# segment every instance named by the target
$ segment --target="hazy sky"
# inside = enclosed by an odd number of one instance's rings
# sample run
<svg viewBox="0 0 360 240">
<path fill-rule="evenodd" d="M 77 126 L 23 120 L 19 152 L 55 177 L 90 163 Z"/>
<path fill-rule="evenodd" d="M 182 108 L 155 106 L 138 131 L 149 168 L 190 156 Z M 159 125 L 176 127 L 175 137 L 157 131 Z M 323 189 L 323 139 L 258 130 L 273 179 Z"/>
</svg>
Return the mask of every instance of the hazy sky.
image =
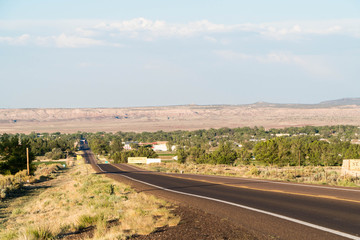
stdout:
<svg viewBox="0 0 360 240">
<path fill-rule="evenodd" d="M 139 0 L 128 1 L 112 0 L 95 1 L 89 0 L 0 0 L 0 108 L 57 107 L 114 107 L 201 104 L 243 104 L 261 101 L 280 103 L 315 103 L 325 100 L 360 96 L 360 0 L 291 0 L 255 0 L 251 1 L 231 0 L 216 1 L 212 0 L 181 1 Z"/>
</svg>

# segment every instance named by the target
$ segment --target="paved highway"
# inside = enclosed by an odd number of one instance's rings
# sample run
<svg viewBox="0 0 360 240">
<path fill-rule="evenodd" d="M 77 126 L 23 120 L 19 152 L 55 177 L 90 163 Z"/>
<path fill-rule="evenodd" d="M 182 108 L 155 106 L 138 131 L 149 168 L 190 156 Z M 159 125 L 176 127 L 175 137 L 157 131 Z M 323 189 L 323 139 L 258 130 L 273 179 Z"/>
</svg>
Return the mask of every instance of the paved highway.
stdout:
<svg viewBox="0 0 360 240">
<path fill-rule="evenodd" d="M 200 208 L 206 211 L 228 219 L 241 226 L 254 232 L 260 233 L 259 238 L 302 239 L 360 239 L 360 190 L 348 188 L 328 187 L 246 179 L 185 174 L 162 174 L 143 170 L 127 164 L 101 164 L 97 165 L 90 151 L 86 151 L 85 160 L 91 163 L 98 172 L 106 174 L 110 177 L 120 181 L 128 180 L 142 186 L 142 190 L 152 192 L 159 195 Z"/>
</svg>

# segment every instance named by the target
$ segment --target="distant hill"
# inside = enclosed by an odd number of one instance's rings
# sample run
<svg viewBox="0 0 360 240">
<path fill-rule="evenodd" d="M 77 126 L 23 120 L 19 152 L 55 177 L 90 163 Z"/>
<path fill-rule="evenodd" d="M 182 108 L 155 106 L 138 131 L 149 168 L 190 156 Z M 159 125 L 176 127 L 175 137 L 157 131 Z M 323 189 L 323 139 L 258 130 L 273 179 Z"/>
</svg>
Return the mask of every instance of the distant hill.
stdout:
<svg viewBox="0 0 360 240">
<path fill-rule="evenodd" d="M 342 98 L 344 99 L 333 100 L 320 102 L 319 105 L 326 106 L 337 106 L 354 105 L 360 105 L 360 98 Z"/>
<path fill-rule="evenodd" d="M 310 104 L 280 103 L 259 102 L 253 104 L 249 104 L 248 106 L 259 107 L 264 107 L 283 108 L 306 108 L 304 109 L 311 108 L 311 109 L 318 108 L 324 108 L 340 106 L 346 106 L 355 105 L 360 106 L 360 98 L 345 98 L 341 99 L 325 101 L 315 104 Z"/>
</svg>

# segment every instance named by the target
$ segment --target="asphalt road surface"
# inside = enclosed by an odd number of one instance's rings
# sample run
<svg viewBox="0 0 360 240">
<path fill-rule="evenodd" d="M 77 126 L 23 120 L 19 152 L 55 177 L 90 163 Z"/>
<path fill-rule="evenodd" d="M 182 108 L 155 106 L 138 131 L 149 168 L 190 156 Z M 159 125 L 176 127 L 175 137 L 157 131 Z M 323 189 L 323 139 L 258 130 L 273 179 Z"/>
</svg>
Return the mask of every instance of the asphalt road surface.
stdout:
<svg viewBox="0 0 360 240">
<path fill-rule="evenodd" d="M 196 207 L 221 217 L 226 218 L 256 234 L 261 238 L 298 239 L 360 239 L 360 190 L 349 188 L 331 187 L 286 183 L 271 181 L 238 178 L 183 174 L 166 174 L 143 170 L 127 164 L 98 164 L 90 151 L 85 151 L 85 162 L 90 162 L 98 172 L 120 181 L 128 180 L 138 185 L 144 191 Z"/>
</svg>

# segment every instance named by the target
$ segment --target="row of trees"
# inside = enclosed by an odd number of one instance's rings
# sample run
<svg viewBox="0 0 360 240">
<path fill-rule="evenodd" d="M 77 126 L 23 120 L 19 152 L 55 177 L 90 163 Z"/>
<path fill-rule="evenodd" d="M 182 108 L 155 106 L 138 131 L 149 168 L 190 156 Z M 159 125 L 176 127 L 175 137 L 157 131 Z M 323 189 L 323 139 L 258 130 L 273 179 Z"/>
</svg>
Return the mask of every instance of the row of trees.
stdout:
<svg viewBox="0 0 360 240">
<path fill-rule="evenodd" d="M 23 170 L 27 168 L 27 163 L 26 148 L 30 148 L 30 144 L 28 140 L 23 140 L 20 144 L 18 136 L 10 136 L 5 134 L 0 137 L 0 174 L 14 174 L 19 171 Z M 34 154 L 30 151 L 29 156 L 30 164 L 34 158 Z"/>
<path fill-rule="evenodd" d="M 82 136 L 82 134 L 66 134 L 54 133 L 50 134 L 46 133 L 38 134 L 33 133 L 29 135 L 20 134 L 22 135 L 17 135 L 21 141 L 24 140 L 30 141 L 29 142 L 31 150 L 35 156 L 44 156 L 45 154 L 53 151 L 53 149 L 59 149 L 63 152 L 67 152 L 67 154 L 71 154 L 75 152 L 76 148 L 76 144 Z"/>
<path fill-rule="evenodd" d="M 322 140 L 318 137 L 304 136 L 300 137 L 280 137 L 252 144 L 245 144 L 240 148 L 229 142 L 223 143 L 214 151 L 209 151 L 199 146 L 188 148 L 184 147 L 177 150 L 178 162 L 182 163 L 186 162 L 216 164 L 235 164 L 239 163 L 246 164 L 255 163 L 269 165 L 276 165 L 280 166 L 289 165 L 315 165 L 332 166 L 341 165 L 343 159 L 349 159 L 360 158 L 360 145 L 352 144 L 348 141 L 339 141 L 330 142 Z"/>
<path fill-rule="evenodd" d="M 250 128 L 248 127 L 231 129 L 227 128 L 190 131 L 180 131 L 166 132 L 160 131 L 153 133 L 145 132 L 141 133 L 125 132 L 119 132 L 114 134 L 108 133 L 100 133 L 88 134 L 90 146 L 95 153 L 100 154 L 108 154 L 114 159 L 119 162 L 124 162 L 128 156 L 136 156 L 135 151 L 130 153 L 122 150 L 121 142 L 129 141 L 148 142 L 159 140 L 165 140 L 169 141 L 170 145 L 176 145 L 178 149 L 176 153 L 179 162 L 209 163 L 216 164 L 233 164 L 237 162 L 241 162 L 245 164 L 256 161 L 258 163 L 275 165 L 339 165 L 344 158 L 359 158 L 359 146 L 350 144 L 349 140 L 358 136 L 359 128 L 355 126 L 329 126 L 317 127 L 307 126 L 298 128 L 294 127 L 282 129 L 274 129 L 266 130 L 261 127 Z M 292 137 L 275 137 L 279 133 L 285 133 L 298 136 Z M 251 139 L 259 140 L 262 139 L 268 139 L 265 141 L 248 141 Z M 327 137 L 328 142 L 319 139 Z M 242 148 L 236 146 L 241 142 Z"/>
<path fill-rule="evenodd" d="M 313 137 L 297 137 L 295 138 L 283 137 L 272 139 L 256 144 L 253 150 L 253 154 L 257 160 L 266 164 L 275 165 L 323 165 L 328 166 L 341 165 L 343 159 L 349 159 L 360 158 L 360 145 L 351 144 L 349 141 L 337 141 L 329 142 Z"/>
<path fill-rule="evenodd" d="M 108 155 L 117 162 L 124 162 L 129 156 L 139 156 L 156 157 L 155 153 L 149 148 L 139 148 L 134 144 L 135 151 L 124 151 L 122 142 L 131 141 L 143 142 L 164 141 L 169 141 L 169 145 L 176 145 L 179 162 L 186 162 L 222 164 L 233 164 L 239 161 L 246 164 L 255 160 L 263 164 L 292 165 L 340 165 L 343 158 L 359 158 L 359 146 L 350 144 L 349 140 L 358 137 L 360 130 L 355 126 L 339 126 L 331 126 L 315 127 L 309 126 L 297 128 L 273 129 L 266 130 L 262 127 L 225 128 L 190 131 L 180 131 L 166 132 L 160 131 L 152 133 L 148 132 L 138 133 L 130 132 L 104 133 L 106 132 L 65 134 L 57 133 L 32 133 L 28 135 L 22 134 L 11 135 L 3 134 L 0 139 L 0 173 L 13 173 L 26 168 L 26 146 L 30 149 L 31 160 L 36 156 L 46 156 L 53 159 L 58 159 L 72 154 L 76 149 L 76 143 L 81 139 L 86 138 L 91 148 L 95 154 Z M 296 137 L 287 137 L 279 138 L 275 135 L 279 133 L 286 133 L 299 136 Z M 266 139 L 266 141 L 255 142 L 249 140 L 259 140 Z M 319 140 L 326 137 L 329 142 Z M 236 147 L 238 143 L 242 144 L 242 148 Z"/>
<path fill-rule="evenodd" d="M 139 145 L 135 144 L 132 145 L 132 151 L 127 151 L 123 149 L 123 145 L 122 141 L 120 137 L 116 135 L 102 134 L 93 134 L 88 137 L 89 146 L 95 154 L 104 155 L 108 155 L 112 159 L 113 159 L 115 163 L 123 163 L 127 162 L 128 157 L 142 157 L 155 158 L 158 156 L 151 148 L 143 146 L 139 148 Z"/>
<path fill-rule="evenodd" d="M 188 162 L 186 161 L 194 162 L 200 164 L 206 163 L 215 164 L 233 164 L 238 157 L 238 153 L 234 150 L 232 144 L 228 142 L 226 143 L 221 143 L 218 149 L 212 152 L 208 152 L 200 147 L 193 147 L 191 148 L 187 151 L 183 148 L 178 149 L 177 152 L 178 162 L 183 163 Z"/>
<path fill-rule="evenodd" d="M 252 139 L 260 140 L 261 139 L 271 139 L 276 138 L 276 134 L 304 135 L 311 136 L 316 135 L 321 138 L 326 138 L 331 140 L 340 139 L 347 141 L 357 138 L 360 134 L 360 130 L 357 126 L 340 125 L 336 126 L 322 126 L 316 127 L 312 126 L 300 127 L 295 127 L 280 129 L 271 129 L 267 130 L 262 127 L 256 127 L 252 128 L 248 127 L 236 128 L 226 128 L 190 131 L 178 131 L 166 132 L 162 131 L 137 133 L 133 132 L 118 132 L 114 134 L 102 132 L 96 133 L 82 133 L 91 142 L 91 149 L 101 149 L 104 153 L 108 153 L 112 150 L 109 149 L 109 143 L 116 139 L 118 139 L 123 142 L 132 141 L 144 142 L 165 141 L 169 141 L 169 145 L 184 146 L 189 148 L 201 146 L 201 148 L 208 149 L 211 147 L 216 147 L 220 142 L 225 141 L 243 143 Z"/>
<path fill-rule="evenodd" d="M 0 136 L 0 174 L 14 174 L 17 172 L 27 168 L 26 148 L 30 149 L 29 150 L 30 164 L 35 158 L 35 156 L 45 156 L 48 158 L 55 160 L 71 155 L 76 151 L 76 142 L 83 136 L 80 134 L 66 134 L 54 133 L 50 134 L 46 133 L 40 134 L 32 133 L 28 135 L 22 134 L 9 135 L 11 134 L 4 134 Z"/>
</svg>

